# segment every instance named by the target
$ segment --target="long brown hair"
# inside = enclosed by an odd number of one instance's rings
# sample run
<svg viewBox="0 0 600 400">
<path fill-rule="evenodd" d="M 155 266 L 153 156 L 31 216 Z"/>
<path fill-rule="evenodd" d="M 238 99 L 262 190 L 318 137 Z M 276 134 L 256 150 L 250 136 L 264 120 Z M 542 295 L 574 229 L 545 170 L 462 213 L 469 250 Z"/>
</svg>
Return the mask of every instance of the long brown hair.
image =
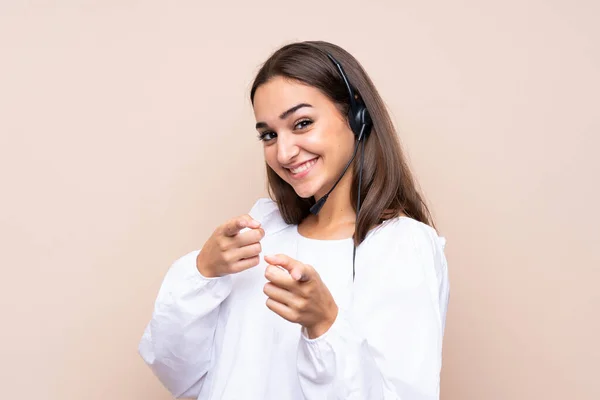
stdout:
<svg viewBox="0 0 600 400">
<path fill-rule="evenodd" d="M 370 229 L 386 220 L 403 214 L 434 227 L 429 210 L 416 186 L 411 172 L 402 151 L 397 134 L 385 105 L 374 85 L 358 61 L 345 50 L 331 43 L 320 41 L 309 41 L 288 44 L 274 52 L 261 67 L 253 83 L 250 96 L 252 105 L 257 88 L 274 77 L 279 76 L 298 81 L 318 89 L 337 105 L 342 115 L 347 115 L 349 107 L 349 94 L 335 66 L 327 56 L 328 52 L 340 62 L 353 88 L 360 96 L 368 109 L 373 121 L 373 128 L 364 145 L 365 152 L 361 192 L 361 207 L 354 236 L 355 245 L 359 245 L 365 238 Z M 302 198 L 297 195 L 292 187 L 280 177 L 267 165 L 268 188 L 270 197 L 276 202 L 284 220 L 289 224 L 298 224 L 310 213 L 309 209 L 315 202 L 314 198 Z M 354 174 L 351 187 L 351 202 L 355 212 L 357 203 L 358 176 L 360 153 L 355 159 L 353 165 Z"/>
</svg>

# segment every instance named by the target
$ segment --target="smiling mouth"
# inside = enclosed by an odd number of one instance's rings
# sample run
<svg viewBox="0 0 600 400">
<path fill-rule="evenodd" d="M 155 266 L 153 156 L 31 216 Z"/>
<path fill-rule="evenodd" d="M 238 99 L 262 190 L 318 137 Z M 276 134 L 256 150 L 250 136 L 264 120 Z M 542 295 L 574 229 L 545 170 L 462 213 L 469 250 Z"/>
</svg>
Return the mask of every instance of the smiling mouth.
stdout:
<svg viewBox="0 0 600 400">
<path fill-rule="evenodd" d="M 288 169 L 288 170 L 292 176 L 293 177 L 297 178 L 305 176 L 309 171 L 316 163 L 318 159 L 318 157 L 317 157 L 304 163 L 297 167 Z"/>
</svg>

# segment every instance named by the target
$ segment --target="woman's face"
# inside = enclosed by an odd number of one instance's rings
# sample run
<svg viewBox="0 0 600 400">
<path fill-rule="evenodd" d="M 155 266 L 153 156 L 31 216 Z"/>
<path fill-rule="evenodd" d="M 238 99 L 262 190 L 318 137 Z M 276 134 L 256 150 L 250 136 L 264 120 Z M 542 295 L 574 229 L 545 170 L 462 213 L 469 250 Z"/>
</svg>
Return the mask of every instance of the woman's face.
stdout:
<svg viewBox="0 0 600 400">
<path fill-rule="evenodd" d="M 263 142 L 265 159 L 267 163 L 281 178 L 292 186 L 297 194 L 303 198 L 315 197 L 320 198 L 332 187 L 352 155 L 354 148 L 354 136 L 346 121 L 333 102 L 317 89 L 298 82 L 280 77 L 275 77 L 256 89 L 254 100 L 254 110 L 259 136 Z M 351 170 L 345 175 L 351 176 Z"/>
</svg>

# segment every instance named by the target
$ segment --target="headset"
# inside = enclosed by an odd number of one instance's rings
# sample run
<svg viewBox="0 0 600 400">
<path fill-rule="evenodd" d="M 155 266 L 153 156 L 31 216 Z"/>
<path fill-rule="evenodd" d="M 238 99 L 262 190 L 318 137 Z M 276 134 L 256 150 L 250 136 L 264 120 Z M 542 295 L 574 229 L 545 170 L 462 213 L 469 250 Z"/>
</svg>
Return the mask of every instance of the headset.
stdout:
<svg viewBox="0 0 600 400">
<path fill-rule="evenodd" d="M 362 173 L 364 162 L 364 144 L 371 131 L 373 125 L 371 117 L 368 110 L 361 97 L 357 96 L 350 83 L 341 65 L 329 52 L 325 52 L 328 57 L 336 67 L 347 89 L 350 102 L 350 106 L 348 112 L 348 118 L 349 124 L 355 136 L 356 142 L 353 154 L 343 171 L 331 189 L 310 208 L 310 212 L 315 215 L 320 211 L 328 197 L 343 177 L 356 155 L 360 144 L 361 147 L 361 156 L 359 174 L 359 180 L 357 198 L 356 227 L 358 223 L 358 217 L 361 205 L 361 195 Z M 353 253 L 353 272 L 352 276 L 354 282 L 355 274 L 356 245 L 354 242 Z"/>
</svg>

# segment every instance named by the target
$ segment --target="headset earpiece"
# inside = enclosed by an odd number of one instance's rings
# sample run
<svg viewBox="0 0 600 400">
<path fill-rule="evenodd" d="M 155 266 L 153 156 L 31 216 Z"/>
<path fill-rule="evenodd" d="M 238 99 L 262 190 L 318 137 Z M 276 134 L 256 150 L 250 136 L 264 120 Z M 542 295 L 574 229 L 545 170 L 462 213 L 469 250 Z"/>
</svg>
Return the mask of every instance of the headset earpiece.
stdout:
<svg viewBox="0 0 600 400">
<path fill-rule="evenodd" d="M 337 68 L 339 73 L 345 84 L 349 95 L 350 105 L 348 113 L 348 118 L 350 126 L 357 140 L 360 141 L 367 138 L 372 128 L 372 119 L 363 101 L 357 96 L 355 94 L 343 69 L 340 63 L 328 52 L 327 55 Z"/>
<path fill-rule="evenodd" d="M 367 109 L 364 105 L 358 105 L 358 109 L 348 116 L 355 121 L 356 127 L 352 129 L 358 140 L 366 139 L 368 136 L 372 127 L 372 121 L 369 113 Z"/>
</svg>

